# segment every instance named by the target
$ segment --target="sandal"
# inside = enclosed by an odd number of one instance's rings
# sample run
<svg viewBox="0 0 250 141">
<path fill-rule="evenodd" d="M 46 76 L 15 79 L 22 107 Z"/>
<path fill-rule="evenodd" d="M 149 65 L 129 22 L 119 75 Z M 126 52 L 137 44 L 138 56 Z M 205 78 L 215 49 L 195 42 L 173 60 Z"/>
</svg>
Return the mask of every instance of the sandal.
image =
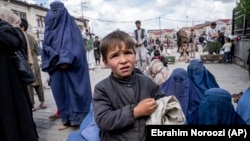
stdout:
<svg viewBox="0 0 250 141">
<path fill-rule="evenodd" d="M 59 115 L 56 113 L 50 116 L 49 117 L 50 120 L 53 120 L 60 119 L 60 115 Z"/>
<path fill-rule="evenodd" d="M 45 104 L 44 106 L 40 105 L 41 110 L 42 109 L 46 109 L 46 108 Z"/>
<path fill-rule="evenodd" d="M 34 108 L 32 108 L 32 112 L 35 112 L 37 110 Z"/>
<path fill-rule="evenodd" d="M 69 128 L 69 127 L 71 127 L 66 125 L 62 125 L 57 129 L 62 130 Z"/>
<path fill-rule="evenodd" d="M 42 102 L 39 107 L 42 109 L 45 109 L 46 107 L 43 102 Z"/>
<path fill-rule="evenodd" d="M 71 126 L 69 121 L 67 121 L 67 122 L 59 127 L 59 130 L 63 130 L 69 128 Z"/>
</svg>

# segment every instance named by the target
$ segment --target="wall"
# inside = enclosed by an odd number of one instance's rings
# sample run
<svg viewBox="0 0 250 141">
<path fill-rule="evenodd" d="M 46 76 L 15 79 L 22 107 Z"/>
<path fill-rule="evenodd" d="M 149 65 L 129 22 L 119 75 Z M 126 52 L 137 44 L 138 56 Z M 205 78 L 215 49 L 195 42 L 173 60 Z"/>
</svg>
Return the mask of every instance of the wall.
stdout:
<svg viewBox="0 0 250 141">
<path fill-rule="evenodd" d="M 248 55 L 248 49 L 250 49 L 250 39 L 241 39 L 240 41 L 236 41 L 234 42 L 235 46 L 234 51 L 234 60 L 233 58 L 234 63 L 243 67 L 247 69 L 249 68 L 247 67 L 249 67 L 247 63 Z"/>
</svg>

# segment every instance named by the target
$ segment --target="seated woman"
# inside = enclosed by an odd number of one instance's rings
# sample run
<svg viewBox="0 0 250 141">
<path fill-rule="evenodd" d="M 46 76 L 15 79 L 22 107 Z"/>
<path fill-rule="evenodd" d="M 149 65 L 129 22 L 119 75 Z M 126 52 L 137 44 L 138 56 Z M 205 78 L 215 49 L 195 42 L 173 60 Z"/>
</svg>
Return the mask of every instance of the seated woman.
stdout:
<svg viewBox="0 0 250 141">
<path fill-rule="evenodd" d="M 66 141 L 100 141 L 99 134 L 99 129 L 97 125 L 96 124 L 94 117 L 93 108 L 91 104 L 90 110 L 86 117 L 83 120 L 80 126 L 80 130 L 78 131 L 72 131 L 68 136 Z"/>
<path fill-rule="evenodd" d="M 168 67 L 164 65 L 163 58 L 160 54 L 160 51 L 159 50 L 155 50 L 154 52 L 154 56 L 151 61 L 148 67 L 147 68 L 147 72 L 148 74 L 157 85 L 161 85 L 164 81 L 166 81 L 169 75 L 169 71 Z"/>
<path fill-rule="evenodd" d="M 188 124 L 203 125 L 223 125 L 246 124 L 244 120 L 236 113 L 233 105 L 232 102 L 231 96 L 229 92 L 221 88 L 211 88 L 207 90 L 206 91 L 203 98 L 200 103 L 199 107 L 193 112 L 191 114 L 187 120 Z"/>
<path fill-rule="evenodd" d="M 250 97 L 250 86 L 243 94 L 240 98 L 238 102 L 236 107 L 236 111 L 243 119 L 246 123 L 246 124 L 250 125 L 250 101 L 249 103 Z"/>
<path fill-rule="evenodd" d="M 213 74 L 204 66 L 203 62 L 199 59 L 192 59 L 190 62 L 190 63 L 187 68 L 188 75 L 190 79 L 198 87 L 202 92 L 203 94 L 207 89 L 212 88 L 219 88 L 219 86 Z"/>
<path fill-rule="evenodd" d="M 175 68 L 172 73 L 166 81 L 162 84 L 161 89 L 161 90 L 165 92 L 168 96 L 173 95 L 177 98 L 181 106 L 183 112 L 187 120 L 188 119 L 189 114 L 193 112 L 199 105 L 200 101 L 203 96 L 203 94 L 199 89 L 193 82 L 189 80 L 188 75 L 186 70 L 182 68 Z"/>
</svg>

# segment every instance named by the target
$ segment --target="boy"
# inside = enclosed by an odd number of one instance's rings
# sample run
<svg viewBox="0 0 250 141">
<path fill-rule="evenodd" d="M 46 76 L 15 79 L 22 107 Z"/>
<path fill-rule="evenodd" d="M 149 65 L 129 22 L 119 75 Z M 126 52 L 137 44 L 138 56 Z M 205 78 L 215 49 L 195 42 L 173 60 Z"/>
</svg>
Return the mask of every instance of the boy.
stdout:
<svg viewBox="0 0 250 141">
<path fill-rule="evenodd" d="M 190 54 L 191 58 L 195 58 L 195 48 L 196 40 L 196 36 L 194 32 L 194 29 L 191 29 L 191 32 L 189 36 L 189 42 L 188 46 L 190 47 Z"/>
<path fill-rule="evenodd" d="M 126 33 L 122 31 L 114 31 L 103 38 L 102 42 L 100 47 L 103 58 L 104 65 L 112 69 L 112 73 L 108 77 L 97 84 L 94 89 L 93 100 L 93 105 L 95 118 L 96 122 L 100 129 L 100 137 L 102 141 L 116 141 L 120 140 L 133 141 L 144 141 L 146 137 L 145 123 L 147 118 L 154 112 L 157 106 L 156 99 L 158 99 L 165 96 L 165 95 L 155 83 L 148 77 L 134 72 L 134 68 L 136 61 L 136 56 L 134 48 L 134 42 L 132 38 Z"/>
</svg>

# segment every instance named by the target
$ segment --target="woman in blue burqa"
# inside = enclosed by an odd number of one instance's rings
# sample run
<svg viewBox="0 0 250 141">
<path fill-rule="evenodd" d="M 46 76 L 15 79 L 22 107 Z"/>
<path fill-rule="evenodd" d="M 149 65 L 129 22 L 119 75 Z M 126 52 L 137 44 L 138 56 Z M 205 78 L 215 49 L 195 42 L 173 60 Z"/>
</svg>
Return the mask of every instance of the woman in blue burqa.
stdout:
<svg viewBox="0 0 250 141">
<path fill-rule="evenodd" d="M 84 42 L 80 31 L 72 16 L 68 12 L 63 3 L 57 1 L 50 4 L 50 9 L 45 17 L 45 26 L 43 46 L 42 57 L 42 70 L 46 72 L 50 75 L 50 83 L 53 95 L 63 123 L 63 125 L 65 128 L 69 126 L 79 126 L 81 123 L 84 117 L 88 114 L 92 97 L 90 80 L 85 48 Z"/>
<path fill-rule="evenodd" d="M 246 123 L 246 124 L 250 125 L 250 101 L 249 103 L 250 99 L 250 87 L 247 88 L 247 89 L 240 98 L 238 102 L 236 107 L 236 111 L 243 119 Z"/>
<path fill-rule="evenodd" d="M 201 100 L 200 104 L 196 110 L 192 112 L 187 121 L 189 125 L 237 125 L 241 124 L 242 125 L 246 124 L 242 117 L 237 114 L 233 105 L 232 102 L 231 94 L 226 90 L 221 88 L 211 88 L 207 90 L 206 90 L 204 94 L 204 96 Z"/>
<path fill-rule="evenodd" d="M 188 74 L 186 70 L 182 68 L 175 68 L 169 78 L 162 84 L 161 89 L 163 91 L 168 95 L 173 95 L 177 98 L 180 103 L 182 110 L 185 115 L 186 119 L 188 119 L 188 116 L 199 106 L 200 102 L 200 101 L 204 95 L 194 83 L 188 78 Z"/>
<path fill-rule="evenodd" d="M 203 94 L 207 89 L 212 88 L 219 88 L 219 86 L 213 74 L 204 66 L 203 62 L 199 59 L 192 59 L 190 62 L 190 63 L 187 68 L 188 75 L 190 79 L 201 91 Z"/>
</svg>

